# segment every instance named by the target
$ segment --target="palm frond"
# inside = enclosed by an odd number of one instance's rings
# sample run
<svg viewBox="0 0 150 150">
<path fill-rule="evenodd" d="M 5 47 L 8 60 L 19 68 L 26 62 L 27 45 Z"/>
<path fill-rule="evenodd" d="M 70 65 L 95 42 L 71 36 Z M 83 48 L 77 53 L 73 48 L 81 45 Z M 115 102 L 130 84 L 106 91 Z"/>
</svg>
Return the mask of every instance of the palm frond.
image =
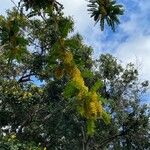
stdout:
<svg viewBox="0 0 150 150">
<path fill-rule="evenodd" d="M 109 26 L 110 26 L 113 31 L 115 30 L 115 26 L 119 24 L 120 22 L 118 16 L 123 15 L 124 12 L 123 7 L 122 5 L 118 4 L 116 4 L 116 1 L 112 0 L 89 0 L 88 2 L 90 3 L 86 6 L 88 6 L 88 10 L 91 14 L 91 16 L 90 17 L 94 19 L 94 20 L 96 24 L 99 20 L 100 21 L 100 25 L 102 32 L 104 29 L 105 19 L 108 25 Z"/>
</svg>

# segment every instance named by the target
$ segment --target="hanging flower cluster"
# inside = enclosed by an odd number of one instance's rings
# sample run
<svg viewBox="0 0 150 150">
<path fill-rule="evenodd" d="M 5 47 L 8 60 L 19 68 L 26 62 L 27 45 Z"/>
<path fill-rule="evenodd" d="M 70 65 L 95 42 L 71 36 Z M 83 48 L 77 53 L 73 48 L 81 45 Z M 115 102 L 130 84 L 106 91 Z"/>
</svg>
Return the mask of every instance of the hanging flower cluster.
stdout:
<svg viewBox="0 0 150 150">
<path fill-rule="evenodd" d="M 60 66 L 58 66 L 55 71 L 55 75 L 57 79 L 61 79 L 63 77 L 64 73 L 64 69 Z"/>
<path fill-rule="evenodd" d="M 99 117 L 101 117 L 102 113 L 102 106 L 98 96 L 96 92 L 91 92 L 85 84 L 85 83 L 80 71 L 74 63 L 73 61 L 73 57 L 71 52 L 69 51 L 65 51 L 63 55 L 62 60 L 64 63 L 66 69 L 65 69 L 70 78 L 75 84 L 79 91 L 77 96 L 78 102 L 78 109 L 80 114 L 84 117 L 89 120 L 92 120 L 93 122 Z"/>
<path fill-rule="evenodd" d="M 88 92 L 87 104 L 86 109 L 86 113 L 85 114 L 86 118 L 91 119 L 97 119 L 97 117 L 100 117 L 102 113 L 102 106 L 100 100 L 99 102 L 99 98 L 96 92 Z"/>
<path fill-rule="evenodd" d="M 56 77 L 59 79 L 63 76 L 64 72 L 68 75 L 71 81 L 69 82 L 73 82 L 76 87 L 78 90 L 76 97 L 77 97 L 77 107 L 80 114 L 88 120 L 87 123 L 89 122 L 91 127 L 92 128 L 94 128 L 94 122 L 95 122 L 97 118 L 99 118 L 103 116 L 103 110 L 101 102 L 97 93 L 95 92 L 97 91 L 92 91 L 86 86 L 83 78 L 80 71 L 75 63 L 74 64 L 73 56 L 70 50 L 62 50 L 60 53 L 60 60 L 63 64 L 63 69 L 62 66 L 58 67 L 55 72 Z M 94 134 L 90 132 L 94 132 L 94 129 L 87 129 L 89 134 Z M 92 127 L 91 125 L 92 123 Z"/>
</svg>

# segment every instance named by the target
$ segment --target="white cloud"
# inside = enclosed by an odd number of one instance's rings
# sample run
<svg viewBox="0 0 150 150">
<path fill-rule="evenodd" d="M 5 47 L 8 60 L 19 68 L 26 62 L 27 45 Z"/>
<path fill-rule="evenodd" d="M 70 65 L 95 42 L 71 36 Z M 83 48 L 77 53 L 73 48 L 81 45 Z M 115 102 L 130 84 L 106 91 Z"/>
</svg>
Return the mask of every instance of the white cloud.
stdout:
<svg viewBox="0 0 150 150">
<path fill-rule="evenodd" d="M 76 31 L 83 32 L 81 33 L 85 32 L 85 31 L 87 27 L 91 23 L 89 17 L 88 13 L 87 12 L 87 2 L 84 0 L 69 0 L 71 1 L 65 0 L 57 0 L 64 5 L 64 11 L 65 15 L 69 15 L 72 16 L 75 22 L 75 25 Z"/>
<path fill-rule="evenodd" d="M 134 12 L 130 12 L 128 21 L 122 23 L 120 27 L 121 27 L 122 32 L 120 32 L 120 34 L 124 34 L 128 36 L 127 40 L 120 43 L 118 45 L 116 48 L 116 52 L 115 55 L 120 59 L 127 63 L 128 62 L 133 61 L 131 62 L 137 63 L 138 61 L 138 65 L 141 65 L 140 75 L 141 77 L 142 78 L 150 80 L 150 71 L 149 73 L 150 65 L 150 60 L 149 62 L 150 56 L 150 33 L 149 24 L 150 26 L 149 18 L 150 20 L 149 15 L 150 2 L 149 0 L 141 1 L 134 0 L 134 2 L 138 3 L 139 8 L 138 8 L 136 14 L 134 10 Z M 122 35 L 118 35 L 118 39 L 120 36 Z"/>
<path fill-rule="evenodd" d="M 149 72 L 150 66 L 150 35 L 148 36 L 140 36 L 132 39 L 132 37 L 130 40 L 119 45 L 116 51 L 115 55 L 125 63 L 133 62 L 137 66 L 141 66 L 139 71 L 141 72 L 142 78 L 146 79 L 150 79 L 150 70 Z"/>
</svg>

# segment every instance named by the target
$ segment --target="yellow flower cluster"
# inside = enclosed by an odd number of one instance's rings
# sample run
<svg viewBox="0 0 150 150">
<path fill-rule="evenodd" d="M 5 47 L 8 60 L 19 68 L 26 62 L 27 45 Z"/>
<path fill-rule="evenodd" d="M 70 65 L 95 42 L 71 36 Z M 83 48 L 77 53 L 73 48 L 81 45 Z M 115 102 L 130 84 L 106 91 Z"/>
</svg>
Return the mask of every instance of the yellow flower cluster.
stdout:
<svg viewBox="0 0 150 150">
<path fill-rule="evenodd" d="M 85 114 L 86 116 L 86 118 L 91 119 L 95 119 L 101 116 L 102 112 L 102 106 L 100 102 L 97 94 L 95 93 L 97 92 L 89 92 L 89 98 L 88 96 L 89 102 L 87 104 L 87 109 L 86 107 L 87 111 L 86 109 L 87 113 Z"/>
<path fill-rule="evenodd" d="M 64 73 L 64 71 L 61 67 L 57 67 L 55 71 L 55 75 L 57 79 L 61 79 Z"/>
<path fill-rule="evenodd" d="M 32 93 L 28 92 L 24 92 L 23 95 L 23 97 L 21 98 L 25 99 L 31 97 L 32 97 Z"/>
<path fill-rule="evenodd" d="M 73 60 L 73 56 L 71 52 L 69 51 L 65 51 L 62 55 L 63 59 L 65 64 L 70 64 Z"/>
<path fill-rule="evenodd" d="M 11 137 L 11 139 L 15 139 L 16 138 L 16 134 L 12 134 Z"/>
<path fill-rule="evenodd" d="M 18 88 L 20 87 L 14 84 L 13 86 L 9 86 L 7 85 L 3 88 L 5 89 L 4 92 L 6 94 L 13 94 L 13 96 L 16 96 L 20 94 L 21 90 L 22 89 Z"/>
<path fill-rule="evenodd" d="M 73 66 L 71 70 L 70 68 L 70 71 L 67 73 L 71 75 L 70 76 L 72 79 L 77 85 L 78 86 L 80 86 L 80 89 L 88 91 L 88 89 L 85 85 L 83 78 L 79 69 L 75 66 Z"/>
<path fill-rule="evenodd" d="M 65 71 L 71 80 L 71 82 L 75 83 L 76 88 L 78 89 L 77 98 L 77 107 L 78 111 L 80 114 L 81 115 L 87 119 L 87 130 L 88 134 L 92 135 L 94 131 L 95 126 L 94 123 L 96 120 L 96 119 L 100 117 L 103 118 L 104 115 L 102 114 L 106 111 L 103 110 L 101 102 L 99 101 L 99 97 L 96 91 L 90 91 L 88 87 L 86 86 L 83 78 L 80 71 L 76 65 L 73 59 L 73 54 L 68 50 L 66 51 L 64 39 L 60 39 L 60 45 L 62 50 L 60 53 L 59 58 L 61 62 L 63 62 L 64 67 L 63 70 L 64 71 Z M 63 74 L 61 70 L 58 69 L 55 74 L 59 77 Z"/>
<path fill-rule="evenodd" d="M 88 88 L 85 84 L 84 80 L 79 69 L 77 67 L 73 62 L 73 57 L 71 52 L 70 51 L 66 51 L 62 58 L 62 59 L 65 65 L 65 69 L 67 73 L 70 77 L 73 82 L 75 82 L 76 85 L 79 90 L 78 96 L 77 97 L 79 101 L 79 110 L 80 114 L 87 118 L 88 119 L 92 119 L 96 120 L 97 118 L 101 116 L 102 112 L 102 106 L 100 102 L 99 103 L 99 98 L 96 92 L 90 92 Z"/>
<path fill-rule="evenodd" d="M 9 138 L 8 137 L 8 142 L 13 141 L 17 140 L 16 139 L 16 134 L 14 133 L 8 136 Z"/>
</svg>

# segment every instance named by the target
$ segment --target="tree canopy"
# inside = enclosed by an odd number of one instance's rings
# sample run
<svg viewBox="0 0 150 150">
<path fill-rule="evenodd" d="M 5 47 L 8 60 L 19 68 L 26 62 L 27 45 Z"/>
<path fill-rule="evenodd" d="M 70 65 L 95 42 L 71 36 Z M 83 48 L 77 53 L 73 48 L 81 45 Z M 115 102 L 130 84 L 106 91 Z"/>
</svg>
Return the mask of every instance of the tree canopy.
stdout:
<svg viewBox="0 0 150 150">
<path fill-rule="evenodd" d="M 7 11 L 7 16 L 0 16 L 0 111 L 0 149 L 21 150 L 58 150 L 81 149 L 85 150 L 114 149 L 118 150 L 125 149 L 148 149 L 150 146 L 150 126 L 149 122 L 150 114 L 148 104 L 141 104 L 141 96 L 148 88 L 148 81 L 140 82 L 138 78 L 138 71 L 131 62 L 124 68 L 116 58 L 109 54 L 102 54 L 98 60 L 93 60 L 92 55 L 93 49 L 85 44 L 80 33 L 75 33 L 71 36 L 68 34 L 73 32 L 74 26 L 73 20 L 70 16 L 65 17 L 63 13 L 63 5 L 55 0 L 20 0 L 17 6 Z M 120 22 L 118 17 L 123 14 L 123 6 L 112 0 L 89 0 L 87 6 L 88 10 L 96 23 L 100 22 L 100 29 L 104 31 L 105 21 L 113 31 Z M 40 81 L 40 86 L 37 82 Z"/>
</svg>

